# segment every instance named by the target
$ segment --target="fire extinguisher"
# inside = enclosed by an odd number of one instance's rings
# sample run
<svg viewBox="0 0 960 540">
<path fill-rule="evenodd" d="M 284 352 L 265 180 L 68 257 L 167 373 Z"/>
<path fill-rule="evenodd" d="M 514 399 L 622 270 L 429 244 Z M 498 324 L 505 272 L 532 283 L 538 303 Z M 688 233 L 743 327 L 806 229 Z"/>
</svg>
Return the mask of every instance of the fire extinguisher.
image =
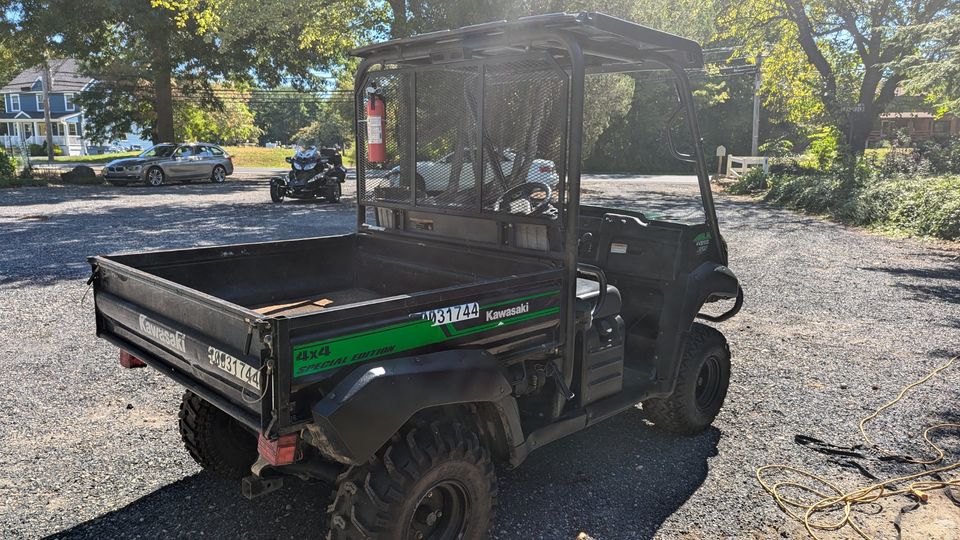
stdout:
<svg viewBox="0 0 960 540">
<path fill-rule="evenodd" d="M 366 112 L 367 116 L 366 126 L 367 128 L 367 161 L 373 163 L 382 163 L 386 161 L 385 137 L 384 129 L 386 118 L 385 100 L 381 94 L 376 93 L 376 88 L 372 87 L 367 90 L 369 95 Z"/>
</svg>

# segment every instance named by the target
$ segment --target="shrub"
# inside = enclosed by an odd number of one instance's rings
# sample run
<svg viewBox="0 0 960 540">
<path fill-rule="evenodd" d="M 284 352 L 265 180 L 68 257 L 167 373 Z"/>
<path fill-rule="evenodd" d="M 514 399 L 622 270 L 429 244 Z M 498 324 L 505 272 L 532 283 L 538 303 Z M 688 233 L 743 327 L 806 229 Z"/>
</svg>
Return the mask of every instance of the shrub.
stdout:
<svg viewBox="0 0 960 540">
<path fill-rule="evenodd" d="M 5 152 L 1 147 L 0 150 L 0 178 L 11 178 L 15 176 L 16 172 L 16 163 L 13 157 Z"/>
<path fill-rule="evenodd" d="M 42 157 L 47 155 L 47 150 L 46 143 L 45 140 L 43 144 L 37 144 L 31 143 L 28 148 L 30 156 L 35 157 Z M 53 148 L 55 156 L 63 155 L 63 151 L 58 145 L 54 145 Z"/>
<path fill-rule="evenodd" d="M 840 154 L 840 143 L 841 139 L 840 134 L 835 127 L 825 127 L 811 135 L 811 143 L 808 150 L 815 160 L 818 169 L 825 170 L 833 167 L 837 160 Z"/>
<path fill-rule="evenodd" d="M 728 187 L 727 191 L 732 194 L 747 194 L 760 192 L 766 190 L 768 187 L 767 175 L 761 167 L 754 167 L 749 169 L 746 173 L 740 176 L 733 184 Z"/>
</svg>

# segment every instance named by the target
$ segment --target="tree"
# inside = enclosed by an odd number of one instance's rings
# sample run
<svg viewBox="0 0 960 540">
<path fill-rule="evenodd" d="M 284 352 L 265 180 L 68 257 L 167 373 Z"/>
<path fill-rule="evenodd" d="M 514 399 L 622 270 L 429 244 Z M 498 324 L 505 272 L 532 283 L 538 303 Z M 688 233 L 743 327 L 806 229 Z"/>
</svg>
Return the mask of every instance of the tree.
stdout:
<svg viewBox="0 0 960 540">
<path fill-rule="evenodd" d="M 898 64 L 920 50 L 910 38 L 910 28 L 928 24 L 957 10 L 958 0 L 914 0 L 909 3 L 890 0 L 722 0 L 721 35 L 735 39 L 742 43 L 742 52 L 754 56 L 767 53 L 772 61 L 764 64 L 764 91 L 774 100 L 779 100 L 797 116 L 812 121 L 830 123 L 846 136 L 848 155 L 854 157 L 863 153 L 870 130 L 908 75 Z M 850 112 L 845 105 L 862 104 L 863 112 Z"/>
<path fill-rule="evenodd" d="M 256 141 L 263 131 L 254 124 L 254 115 L 248 107 L 250 93 L 227 87 L 216 87 L 215 90 L 224 90 L 220 105 L 204 107 L 189 100 L 179 100 L 174 103 L 176 140 L 213 142 L 225 145 L 234 145 Z"/>
<path fill-rule="evenodd" d="M 284 144 L 294 141 L 296 133 L 320 118 L 322 105 L 321 101 L 315 94 L 298 92 L 291 86 L 284 86 L 272 89 L 259 89 L 252 92 L 250 107 L 255 117 L 255 125 L 262 131 L 260 142 L 279 142 Z"/>
<path fill-rule="evenodd" d="M 89 104 L 96 104 L 95 113 L 88 117 L 97 136 L 109 137 L 136 123 L 155 140 L 173 140 L 174 100 L 187 97 L 210 105 L 219 102 L 211 87 L 217 80 L 242 81 L 272 87 L 288 79 L 299 87 L 323 86 L 319 71 L 343 62 L 350 47 L 376 29 L 380 10 L 369 8 L 364 0 L 335 0 L 327 3 L 307 0 L 87 0 L 0 0 L 5 19 L 19 31 L 52 37 L 63 54 L 83 59 L 84 70 L 100 81 L 84 99 Z"/>
<path fill-rule="evenodd" d="M 957 111 L 960 107 L 960 14 L 955 13 L 947 17 L 913 29 L 914 42 L 919 44 L 915 53 L 906 57 L 899 65 L 909 76 L 904 88 L 909 92 L 927 96 L 943 111 Z"/>
</svg>

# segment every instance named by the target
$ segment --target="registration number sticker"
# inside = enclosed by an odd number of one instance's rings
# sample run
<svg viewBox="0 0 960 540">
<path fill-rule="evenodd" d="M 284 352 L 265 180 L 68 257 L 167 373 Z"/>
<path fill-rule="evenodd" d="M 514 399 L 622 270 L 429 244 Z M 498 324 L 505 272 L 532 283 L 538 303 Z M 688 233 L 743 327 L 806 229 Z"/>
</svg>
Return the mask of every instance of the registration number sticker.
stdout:
<svg viewBox="0 0 960 540">
<path fill-rule="evenodd" d="M 260 370 L 253 367 L 228 354 L 213 347 L 208 347 L 208 360 L 211 365 L 231 375 L 245 384 L 257 390 L 260 390 Z"/>
<path fill-rule="evenodd" d="M 434 326 L 463 321 L 479 317 L 479 304 L 475 302 L 426 311 L 420 314 L 424 320 L 430 320 Z"/>
</svg>

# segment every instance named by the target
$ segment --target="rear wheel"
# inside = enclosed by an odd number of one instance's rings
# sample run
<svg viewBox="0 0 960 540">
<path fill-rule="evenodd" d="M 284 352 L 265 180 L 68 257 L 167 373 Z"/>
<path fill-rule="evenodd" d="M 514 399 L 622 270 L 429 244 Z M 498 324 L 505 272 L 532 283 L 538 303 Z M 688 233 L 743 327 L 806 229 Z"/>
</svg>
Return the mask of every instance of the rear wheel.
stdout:
<svg viewBox="0 0 960 540">
<path fill-rule="evenodd" d="M 186 448 L 195 461 L 203 468 L 221 477 L 238 479 L 250 474 L 250 468 L 257 458 L 258 453 L 256 436 L 248 431 L 236 420 L 190 391 L 186 391 L 182 399 L 179 415 L 179 429 Z"/>
<path fill-rule="evenodd" d="M 215 183 L 224 183 L 227 176 L 225 168 L 222 166 L 218 165 L 213 168 L 211 177 L 211 181 Z"/>
<path fill-rule="evenodd" d="M 347 540 L 374 538 L 394 540 L 460 539 L 475 540 L 486 538 L 493 518 L 496 499 L 496 478 L 488 450 L 482 445 L 478 436 L 458 423 L 437 423 L 415 428 L 394 437 L 376 456 L 363 466 L 352 467 L 340 476 L 334 501 L 329 507 L 330 527 L 329 540 Z"/>
<path fill-rule="evenodd" d="M 643 403 L 643 409 L 656 426 L 671 431 L 684 434 L 694 434 L 708 428 L 722 407 L 728 389 L 731 368 L 729 348 L 723 335 L 712 327 L 695 323 L 688 337 L 674 392 L 666 398 L 649 399 Z"/>
<path fill-rule="evenodd" d="M 147 172 L 146 180 L 149 185 L 156 187 L 160 186 L 164 183 L 165 175 L 162 169 L 158 167 L 151 167 Z"/>
</svg>

